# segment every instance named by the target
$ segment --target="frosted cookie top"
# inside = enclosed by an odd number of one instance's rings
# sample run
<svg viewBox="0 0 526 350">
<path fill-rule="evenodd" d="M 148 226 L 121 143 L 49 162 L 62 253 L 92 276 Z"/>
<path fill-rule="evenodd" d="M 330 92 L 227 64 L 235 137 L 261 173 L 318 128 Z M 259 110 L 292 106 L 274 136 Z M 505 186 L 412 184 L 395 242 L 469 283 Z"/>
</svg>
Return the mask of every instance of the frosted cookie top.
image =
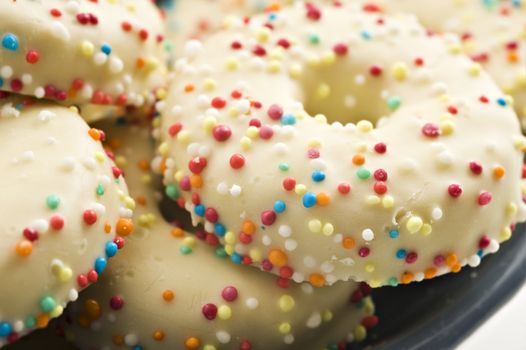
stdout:
<svg viewBox="0 0 526 350">
<path fill-rule="evenodd" d="M 207 231 L 215 233 L 234 262 L 250 264 L 278 275 L 285 267 L 296 282 L 308 281 L 317 286 L 350 279 L 369 282 L 373 286 L 407 283 L 459 270 L 464 265 L 478 266 L 481 257 L 498 249 L 499 243 L 510 238 L 514 223 L 525 219 L 526 209 L 522 197 L 522 158 L 526 143 L 510 101 L 479 65 L 460 53 L 457 37 L 432 36 L 411 16 L 388 16 L 348 1 L 319 5 L 303 4 L 244 20 L 232 20 L 229 27 L 201 42 L 188 41 L 184 56 L 176 64 L 175 77 L 166 100 L 158 105 L 162 113 L 161 152 L 167 194 L 185 206 L 197 222 L 204 222 Z"/>
<path fill-rule="evenodd" d="M 97 280 L 99 275 L 104 269 L 109 258 L 115 255 L 124 239 L 116 237 L 128 235 L 134 227 L 130 217 L 134 203 L 128 196 L 122 173 L 106 155 L 99 141 L 105 136 L 101 130 L 90 129 L 75 111 L 49 102 L 36 102 L 32 99 L 15 97 L 4 98 L 0 99 L 0 165 L 1 169 L 0 230 L 0 267 L 3 277 L 0 286 L 0 345 L 13 341 L 31 329 L 45 327 L 50 319 L 60 315 L 66 303 L 76 299 L 80 290 Z"/>
<path fill-rule="evenodd" d="M 41 1 L 20 0 L 16 1 L 1 1 L 0 6 L 0 21 L 2 25 L 0 32 L 0 89 L 54 100 L 67 104 L 92 104 L 141 105 L 153 102 L 155 89 L 163 86 L 165 78 L 164 31 L 164 22 L 154 4 L 148 0 L 102 0 L 98 1 L 78 0 L 51 0 Z"/>
</svg>

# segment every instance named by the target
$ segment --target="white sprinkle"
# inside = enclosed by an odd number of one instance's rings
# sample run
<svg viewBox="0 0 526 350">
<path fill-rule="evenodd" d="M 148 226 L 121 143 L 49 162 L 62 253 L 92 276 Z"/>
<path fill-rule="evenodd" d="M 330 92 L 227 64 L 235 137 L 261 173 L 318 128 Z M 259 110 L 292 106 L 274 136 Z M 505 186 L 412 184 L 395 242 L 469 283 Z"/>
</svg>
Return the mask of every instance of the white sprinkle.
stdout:
<svg viewBox="0 0 526 350">
<path fill-rule="evenodd" d="M 321 314 L 317 312 L 314 312 L 308 319 L 306 323 L 306 326 L 309 328 L 316 328 L 320 326 L 322 319 Z"/>
<path fill-rule="evenodd" d="M 85 158 L 82 162 L 83 166 L 88 170 L 94 170 L 96 166 L 96 162 L 94 158 L 90 157 L 89 158 Z"/>
<path fill-rule="evenodd" d="M 27 73 L 22 75 L 21 79 L 24 85 L 30 85 L 32 83 L 33 79 L 32 75 Z"/>
<path fill-rule="evenodd" d="M 426 275 L 422 272 L 417 272 L 419 273 L 415 273 L 414 277 L 414 281 L 420 282 L 424 280 L 425 276 Z"/>
<path fill-rule="evenodd" d="M 245 303 L 247 307 L 251 310 L 258 308 L 259 304 L 259 300 L 253 297 L 249 297 L 251 298 L 246 299 Z"/>
<path fill-rule="evenodd" d="M 334 271 L 335 267 L 332 263 L 328 262 L 324 262 L 323 264 L 322 262 L 321 268 L 322 272 L 327 273 L 332 273 L 330 272 Z"/>
<path fill-rule="evenodd" d="M 51 31 L 53 36 L 57 38 L 62 40 L 67 41 L 70 39 L 70 34 L 66 27 L 60 22 L 56 21 L 53 21 Z"/>
<path fill-rule="evenodd" d="M 91 207 L 97 214 L 99 216 L 101 216 L 105 214 L 106 210 L 105 206 L 103 204 L 99 203 L 93 203 Z"/>
<path fill-rule="evenodd" d="M 473 254 L 475 255 L 470 256 L 468 260 L 468 262 L 469 266 L 474 267 L 480 266 L 479 265 L 481 261 L 481 259 L 477 254 Z"/>
<path fill-rule="evenodd" d="M 5 79 L 7 79 L 11 78 L 13 74 L 13 70 L 11 66 L 2 66 L 0 69 L 0 76 Z"/>
<path fill-rule="evenodd" d="M 356 75 L 354 79 L 355 84 L 358 85 L 362 85 L 364 84 L 366 79 L 365 76 L 360 74 L 361 75 Z"/>
<path fill-rule="evenodd" d="M 138 341 L 138 336 L 132 333 L 131 334 L 127 334 L 124 338 L 125 344 L 131 347 L 137 345 Z"/>
<path fill-rule="evenodd" d="M 11 103 L 9 103 L 5 105 L 0 110 L 0 117 L 3 118 L 15 118 L 19 117 L 20 113 L 20 111 L 13 107 Z"/>
<path fill-rule="evenodd" d="M 437 207 L 433 208 L 433 209 L 431 213 L 432 219 L 436 221 L 440 220 L 443 216 L 443 212 L 441 208 Z"/>
<path fill-rule="evenodd" d="M 305 283 L 301 284 L 302 293 L 309 295 L 313 293 L 314 291 L 314 287 L 309 283 Z"/>
<path fill-rule="evenodd" d="M 283 339 L 283 340 L 285 344 L 289 344 L 289 345 L 293 343 L 294 343 L 295 339 L 293 335 L 294 334 L 287 334 Z"/>
<path fill-rule="evenodd" d="M 437 160 L 441 165 L 448 166 L 452 164 L 453 162 L 453 157 L 451 153 L 447 151 L 442 151 L 444 152 L 440 152 L 437 156 Z"/>
<path fill-rule="evenodd" d="M 39 121 L 46 122 L 48 121 L 56 116 L 56 114 L 47 110 L 43 110 L 41 111 L 40 111 L 37 117 Z"/>
<path fill-rule="evenodd" d="M 276 143 L 273 147 L 276 154 L 281 155 L 283 155 L 287 153 L 288 151 L 288 147 L 286 144 L 279 142 L 281 143 Z"/>
<path fill-rule="evenodd" d="M 492 239 L 487 249 L 486 248 L 487 252 L 491 253 L 495 253 L 499 250 L 500 246 L 500 245 L 496 240 Z"/>
<path fill-rule="evenodd" d="M 44 97 L 45 95 L 45 91 L 43 87 L 38 87 L 34 90 L 34 94 L 36 98 L 40 99 Z"/>
<path fill-rule="evenodd" d="M 68 293 L 68 300 L 71 301 L 76 301 L 78 298 L 78 291 L 74 289 L 70 289 L 70 291 Z"/>
<path fill-rule="evenodd" d="M 37 219 L 32 223 L 31 227 L 37 231 L 38 233 L 42 234 L 46 233 L 49 229 L 49 224 L 47 220 L 43 219 Z"/>
<path fill-rule="evenodd" d="M 100 66 L 104 65 L 107 61 L 108 57 L 105 53 L 101 52 L 97 52 L 93 57 L 93 60 L 95 65 Z"/>
<path fill-rule="evenodd" d="M 294 272 L 292 276 L 292 280 L 296 283 L 301 283 L 305 281 L 305 277 L 304 274 L 296 271 L 297 272 Z"/>
<path fill-rule="evenodd" d="M 62 161 L 61 165 L 60 166 L 61 169 L 68 172 L 72 171 L 75 167 L 75 159 L 72 157 L 65 157 Z"/>
<path fill-rule="evenodd" d="M 219 331 L 215 333 L 218 340 L 221 344 L 227 344 L 230 342 L 231 338 L 230 334 L 224 331 Z"/>
<path fill-rule="evenodd" d="M 226 195 L 228 192 L 228 185 L 226 183 L 222 182 L 218 184 L 216 189 L 219 194 Z"/>
<path fill-rule="evenodd" d="M 237 197 L 241 194 L 242 190 L 242 188 L 238 185 L 235 184 L 231 186 L 230 191 L 231 196 L 236 197 Z"/>
<path fill-rule="evenodd" d="M 316 260 L 311 256 L 305 256 L 303 260 L 304 265 L 307 267 L 311 268 L 315 266 L 316 264 Z"/>
<path fill-rule="evenodd" d="M 292 232 L 290 226 L 286 225 L 282 225 L 278 228 L 278 232 L 280 235 L 281 236 L 285 238 L 290 237 Z"/>
<path fill-rule="evenodd" d="M 20 320 L 16 321 L 15 321 L 13 325 L 13 330 L 18 333 L 24 330 L 25 326 L 24 327 L 24 322 Z"/>
<path fill-rule="evenodd" d="M 292 239 L 287 239 L 285 242 L 285 249 L 288 251 L 293 251 L 297 248 L 298 244 L 296 240 Z"/>
<path fill-rule="evenodd" d="M 184 50 L 184 55 L 188 57 L 189 58 L 193 58 L 199 54 L 203 51 L 203 47 L 202 43 L 198 40 L 190 40 L 185 43 Z"/>
<path fill-rule="evenodd" d="M 271 237 L 267 235 L 263 235 L 262 240 L 262 242 L 265 246 L 269 246 L 272 242 Z"/>
<path fill-rule="evenodd" d="M 110 62 L 109 69 L 110 67 L 110 72 L 116 74 L 121 73 L 124 67 L 123 61 L 120 58 L 116 57 L 112 57 L 110 58 Z"/>
<path fill-rule="evenodd" d="M 373 240 L 375 236 L 373 231 L 370 229 L 366 229 L 362 231 L 362 237 L 365 241 L 369 241 Z"/>
</svg>

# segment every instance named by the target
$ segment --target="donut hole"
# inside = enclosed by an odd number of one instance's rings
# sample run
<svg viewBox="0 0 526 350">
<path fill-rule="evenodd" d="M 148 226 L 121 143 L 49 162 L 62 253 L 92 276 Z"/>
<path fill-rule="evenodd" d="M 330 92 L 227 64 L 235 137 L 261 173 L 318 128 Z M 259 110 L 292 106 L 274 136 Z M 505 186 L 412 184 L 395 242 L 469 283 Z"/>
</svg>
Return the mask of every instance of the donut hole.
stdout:
<svg viewBox="0 0 526 350">
<path fill-rule="evenodd" d="M 307 113 L 312 116 L 323 114 L 330 123 L 339 122 L 343 124 L 350 123 L 356 123 L 361 120 L 367 120 L 376 125 L 381 118 L 391 113 L 384 97 L 386 93 L 382 83 L 383 79 L 379 79 L 373 74 L 379 74 L 372 67 L 367 75 L 367 70 L 359 70 L 354 64 L 350 66 L 349 61 L 343 60 L 329 65 L 322 65 L 307 68 L 300 80 L 301 99 Z"/>
</svg>

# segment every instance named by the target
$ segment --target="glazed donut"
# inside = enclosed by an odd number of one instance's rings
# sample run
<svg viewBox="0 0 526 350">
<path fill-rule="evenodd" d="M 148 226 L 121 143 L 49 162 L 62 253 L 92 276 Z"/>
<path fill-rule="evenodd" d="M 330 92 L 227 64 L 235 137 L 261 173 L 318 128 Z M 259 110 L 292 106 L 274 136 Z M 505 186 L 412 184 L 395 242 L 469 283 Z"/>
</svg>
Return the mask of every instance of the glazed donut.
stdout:
<svg viewBox="0 0 526 350">
<path fill-rule="evenodd" d="M 229 263 L 223 250 L 218 246 L 215 251 L 193 236 L 165 222 L 156 206 L 158 201 L 148 167 L 154 148 L 150 141 L 148 128 L 131 127 L 126 125 L 109 129 L 110 145 L 121 145 L 119 149 L 114 149 L 117 162 L 126 173 L 126 180 L 137 203 L 137 229 L 127 240 L 125 249 L 113 260 L 99 283 L 83 293 L 70 310 L 69 318 L 74 324 L 65 326 L 66 336 L 82 349 L 118 349 L 125 348 L 142 349 L 321 349 L 328 344 L 342 340 L 363 339 L 367 328 L 377 322 L 370 297 L 364 295 L 371 290 L 354 282 L 340 284 L 316 291 L 309 285 L 292 284 L 283 290 L 271 276 L 247 267 L 238 267 Z M 206 239 L 210 244 L 217 244 L 217 239 L 212 235 Z"/>
<path fill-rule="evenodd" d="M 127 190 L 119 169 L 107 158 L 99 141 L 104 133 L 89 127 L 74 110 L 48 102 L 36 102 L 30 99 L 3 95 L 0 101 L 0 165 L 2 171 L 2 199 L 0 203 L 0 266 L 3 278 L 0 284 L 0 347 L 15 340 L 32 329 L 45 327 L 49 319 L 59 316 L 66 303 L 77 298 L 79 290 L 96 281 L 110 257 L 115 254 L 122 241 L 116 234 L 127 235 L 134 226 L 130 219 L 133 200 L 127 196 Z"/>
<path fill-rule="evenodd" d="M 476 61 L 481 63 L 504 91 L 514 97 L 514 105 L 517 113 L 524 123 L 526 116 L 526 5 L 524 1 L 505 0 L 499 1 L 451 0 L 441 1 L 439 6 L 435 1 L 409 0 L 377 0 L 363 4 L 372 10 L 383 10 L 390 13 L 403 11 L 415 14 L 424 25 L 435 32 L 452 32 L 461 36 L 462 42 L 451 42 L 451 50 L 462 50 L 468 54 Z"/>
<path fill-rule="evenodd" d="M 206 231 L 216 233 L 233 262 L 251 264 L 279 275 L 284 268 L 296 282 L 309 281 L 316 286 L 347 280 L 367 281 L 373 287 L 418 281 L 458 270 L 465 265 L 477 266 L 482 256 L 498 250 L 499 243 L 511 237 L 511 225 L 526 218 L 526 209 L 522 199 L 522 156 L 526 143 L 508 99 L 478 64 L 448 47 L 442 37 L 429 37 L 425 29 L 410 16 L 391 17 L 358 9 L 349 0 L 328 5 L 298 4 L 279 12 L 256 16 L 247 21 L 232 21 L 230 26 L 202 43 L 193 40 L 186 48 L 186 56 L 177 61 L 175 76 L 166 100 L 157 105 L 162 114 L 161 143 L 159 147 L 167 194 L 191 212 L 195 222 L 204 222 Z"/>
<path fill-rule="evenodd" d="M 0 32 L 0 89 L 41 98 L 51 99 L 67 104 L 142 105 L 155 101 L 154 90 L 165 84 L 164 23 L 151 0 L 129 0 L 71 1 L 55 0 L 41 1 L 19 0 L 0 2 L 0 21 L 2 25 Z"/>
</svg>

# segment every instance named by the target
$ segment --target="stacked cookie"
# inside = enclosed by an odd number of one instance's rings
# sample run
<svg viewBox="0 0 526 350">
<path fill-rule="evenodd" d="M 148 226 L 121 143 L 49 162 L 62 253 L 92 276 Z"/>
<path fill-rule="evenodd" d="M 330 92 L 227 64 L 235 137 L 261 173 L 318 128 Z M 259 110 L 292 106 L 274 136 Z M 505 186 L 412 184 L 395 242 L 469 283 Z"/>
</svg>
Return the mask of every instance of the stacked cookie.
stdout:
<svg viewBox="0 0 526 350">
<path fill-rule="evenodd" d="M 0 5 L 1 34 L 0 63 L 0 133 L 4 133 L 4 172 L 9 179 L 4 191 L 1 245 L 6 253 L 0 262 L 11 280 L 0 286 L 0 346 L 13 341 L 61 314 L 67 301 L 74 301 L 54 328 L 80 349 L 345 349 L 350 342 L 363 340 L 376 322 L 370 287 L 405 284 L 459 271 L 464 265 L 476 266 L 511 236 L 515 223 L 526 219 L 522 159 L 526 144 L 509 93 L 520 99 L 523 89 L 521 67 L 509 67 L 474 52 L 500 52 L 505 42 L 508 63 L 522 62 L 523 32 L 507 30 L 498 43 L 479 40 L 472 19 L 441 27 L 414 10 L 434 31 L 470 32 L 463 44 L 454 34 L 433 35 L 412 16 L 396 13 L 410 10 L 410 1 L 357 2 L 353 1 L 178 1 L 161 13 L 149 0 L 52 0 L 45 2 L 20 0 Z M 521 24 L 525 11 L 521 2 L 450 9 L 464 19 L 475 13 L 489 19 L 506 15 Z M 482 70 L 485 63 L 497 82 Z"/>
</svg>

